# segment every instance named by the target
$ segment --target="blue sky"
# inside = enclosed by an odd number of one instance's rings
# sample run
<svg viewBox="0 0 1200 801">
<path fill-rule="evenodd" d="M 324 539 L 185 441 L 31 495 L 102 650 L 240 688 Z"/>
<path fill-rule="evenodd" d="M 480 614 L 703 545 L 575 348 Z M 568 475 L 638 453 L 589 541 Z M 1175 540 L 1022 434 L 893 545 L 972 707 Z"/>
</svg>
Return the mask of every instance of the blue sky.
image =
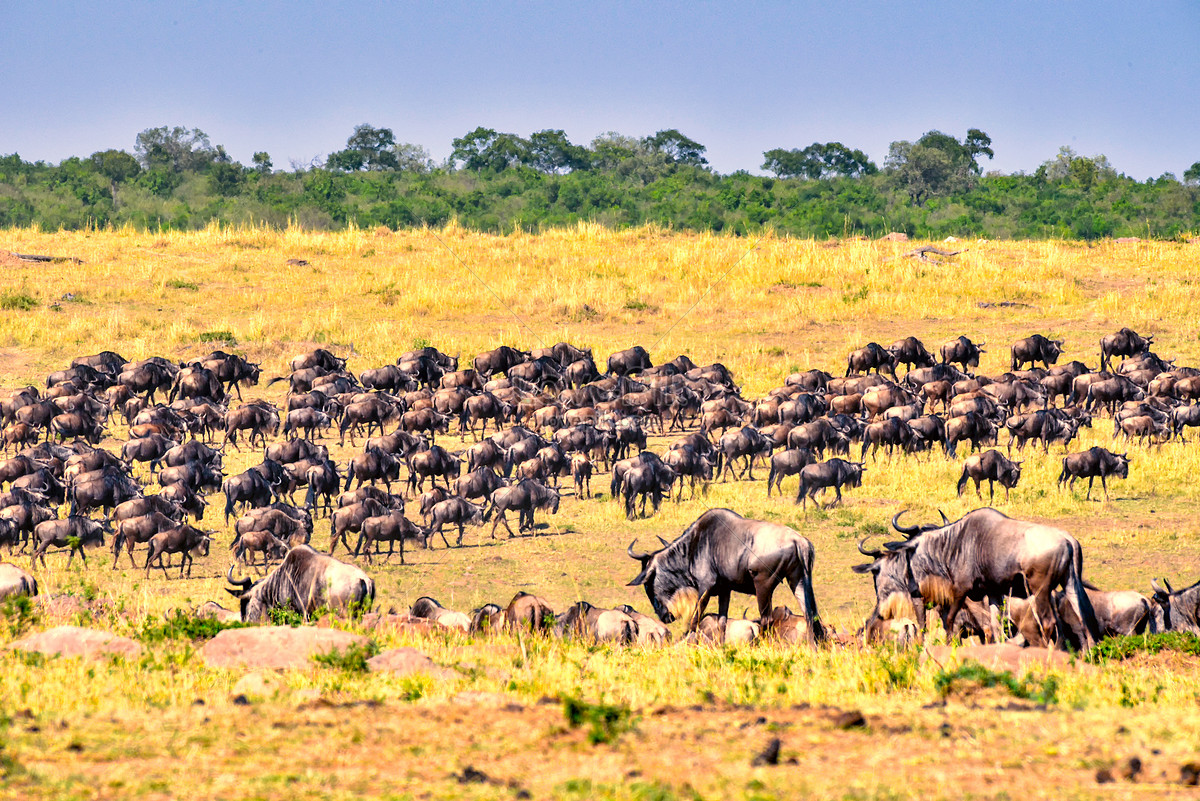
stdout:
<svg viewBox="0 0 1200 801">
<path fill-rule="evenodd" d="M 1142 180 L 1169 171 L 1179 174 L 1200 157 L 1200 2 L 907 2 L 879 0 L 831 3 L 440 3 L 190 2 L 38 2 L 11 0 L 0 11 L 0 73 L 5 79 L 0 114 L 0 152 L 53 161 L 114 146 L 132 150 L 136 132 L 158 125 L 198 126 L 243 163 L 257 150 L 268 150 L 278 168 L 339 149 L 358 122 L 391 127 L 399 140 L 424 144 L 438 160 L 449 154 L 451 139 L 481 125 L 524 135 L 543 128 L 562 128 L 579 144 L 608 129 L 639 136 L 672 126 L 706 145 L 711 163 L 718 171 L 759 170 L 763 150 L 835 140 L 864 150 L 881 164 L 891 140 L 916 138 L 934 127 L 961 137 L 970 126 L 991 134 L 997 157 L 984 168 L 1031 171 L 1067 144 L 1083 155 L 1106 154 L 1117 169 Z"/>
</svg>

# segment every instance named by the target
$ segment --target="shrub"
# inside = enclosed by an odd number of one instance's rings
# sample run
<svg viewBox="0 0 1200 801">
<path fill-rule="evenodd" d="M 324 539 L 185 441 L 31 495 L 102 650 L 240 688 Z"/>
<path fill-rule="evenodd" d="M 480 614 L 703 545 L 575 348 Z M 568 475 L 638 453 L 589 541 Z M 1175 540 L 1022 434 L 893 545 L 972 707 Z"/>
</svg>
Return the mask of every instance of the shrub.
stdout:
<svg viewBox="0 0 1200 801">
<path fill-rule="evenodd" d="M 325 667 L 353 673 L 366 673 L 369 669 L 367 663 L 369 659 L 377 655 L 380 651 L 378 644 L 373 640 L 368 640 L 365 645 L 351 644 L 343 651 L 335 648 L 326 653 L 317 654 L 312 657 L 314 662 Z"/>
<path fill-rule="evenodd" d="M 198 618 L 176 609 L 172 615 L 163 620 L 147 617 L 142 623 L 135 636 L 140 640 L 147 643 L 156 643 L 171 640 L 186 640 L 195 641 L 212 639 L 222 630 L 240 628 L 250 625 L 242 622 L 222 622 L 212 618 Z"/>
<path fill-rule="evenodd" d="M 177 279 L 169 279 L 164 283 L 167 288 L 178 289 L 192 291 L 196 291 L 199 289 L 199 285 L 194 282 Z"/>
<path fill-rule="evenodd" d="M 633 727 L 632 714 L 628 707 L 599 703 L 593 704 L 574 697 L 565 697 L 564 702 L 564 715 L 571 728 L 578 728 L 584 725 L 589 725 L 588 740 L 593 745 L 613 742 L 623 733 Z"/>
<path fill-rule="evenodd" d="M 210 330 L 199 333 L 196 337 L 196 342 L 224 342 L 232 346 L 237 346 L 237 341 L 232 332 L 225 330 Z"/>
<path fill-rule="evenodd" d="M 1190 632 L 1164 632 L 1151 634 L 1106 638 L 1096 645 L 1087 655 L 1087 661 L 1098 664 L 1128 659 L 1141 654 L 1153 654 L 1169 651 L 1200 657 L 1200 637 Z"/>
<path fill-rule="evenodd" d="M 1041 705 L 1050 705 L 1057 701 L 1058 678 L 1052 675 L 1045 676 L 1038 685 L 1028 676 L 1017 680 L 1010 671 L 1001 672 L 993 671 L 976 662 L 969 661 L 953 669 L 939 671 L 934 678 L 935 689 L 943 700 L 954 690 L 956 685 L 973 684 L 983 688 L 999 688 L 1005 690 L 1014 697 L 1033 701 Z"/>
<path fill-rule="evenodd" d="M 38 299 L 27 292 L 23 291 L 7 291 L 0 294 L 0 309 L 4 310 L 27 311 L 31 311 L 39 305 Z"/>
</svg>

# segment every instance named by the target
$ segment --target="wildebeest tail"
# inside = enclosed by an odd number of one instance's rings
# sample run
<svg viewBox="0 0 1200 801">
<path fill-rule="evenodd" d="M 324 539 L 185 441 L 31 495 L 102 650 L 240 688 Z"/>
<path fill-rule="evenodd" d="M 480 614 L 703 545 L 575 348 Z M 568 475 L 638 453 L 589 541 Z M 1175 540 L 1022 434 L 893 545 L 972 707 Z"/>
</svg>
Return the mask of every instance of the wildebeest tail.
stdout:
<svg viewBox="0 0 1200 801">
<path fill-rule="evenodd" d="M 1065 456 L 1062 461 L 1062 470 L 1058 478 L 1058 483 L 1061 484 L 1066 482 L 1069 478 L 1068 461 Z"/>
<path fill-rule="evenodd" d="M 268 382 L 267 387 L 273 386 L 276 383 L 289 380 L 291 376 L 281 376 L 272 379 Z"/>
<path fill-rule="evenodd" d="M 353 459 L 347 464 L 346 482 L 344 491 L 348 492 L 351 488 L 351 486 L 353 479 Z"/>
<path fill-rule="evenodd" d="M 1077 541 L 1070 540 L 1071 560 L 1069 568 L 1069 586 L 1065 588 L 1069 603 L 1073 611 L 1086 628 L 1090 642 L 1085 644 L 1085 651 L 1100 641 L 1102 637 L 1094 610 L 1086 593 L 1082 576 L 1082 549 Z"/>
<path fill-rule="evenodd" d="M 811 634 L 816 642 L 822 642 L 825 638 L 825 632 L 819 616 L 812 581 L 812 573 L 814 558 L 804 553 L 801 548 L 801 543 L 795 542 L 793 546 L 800 564 L 804 566 L 804 572 L 800 581 L 803 594 L 802 601 L 805 607 L 804 612 L 809 621 Z"/>
<path fill-rule="evenodd" d="M 305 505 L 310 509 L 315 509 L 315 502 L 316 498 L 314 488 L 310 481 L 305 497 Z"/>
</svg>

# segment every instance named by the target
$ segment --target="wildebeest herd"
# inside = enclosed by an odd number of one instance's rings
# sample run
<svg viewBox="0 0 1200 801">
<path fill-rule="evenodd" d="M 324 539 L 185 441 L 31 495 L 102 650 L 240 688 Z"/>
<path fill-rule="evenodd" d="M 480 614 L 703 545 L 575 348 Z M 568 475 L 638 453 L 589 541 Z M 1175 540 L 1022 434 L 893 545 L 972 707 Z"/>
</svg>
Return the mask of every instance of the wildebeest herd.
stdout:
<svg viewBox="0 0 1200 801">
<path fill-rule="evenodd" d="M 1068 448 L 1081 428 L 1108 414 L 1117 437 L 1164 441 L 1200 424 L 1200 369 L 1177 366 L 1151 352 L 1152 339 L 1124 329 L 1101 340 L 1099 371 L 1077 361 L 1058 366 L 1064 343 L 1035 334 L 1010 346 L 1010 372 L 990 377 L 975 373 L 986 346 L 961 336 L 944 343 L 937 357 L 913 336 L 885 348 L 873 342 L 849 355 L 844 377 L 817 370 L 795 373 L 760 399 L 747 400 L 724 364 L 697 366 L 686 355 L 655 365 L 641 346 L 611 354 L 600 372 L 590 350 L 564 343 L 525 352 L 506 346 L 477 355 L 468 368 L 432 346 L 405 353 L 392 364 L 354 374 L 344 359 L 320 348 L 291 360 L 284 402 L 242 401 L 242 388 L 259 384 L 261 366 L 222 350 L 182 364 L 158 356 L 132 363 L 112 351 L 79 358 L 46 378 L 46 387 L 16 389 L 2 404 L 4 450 L 17 453 L 0 464 L 0 544 L 31 551 L 35 567 L 54 548 L 80 554 L 111 536 L 114 563 L 146 544 L 145 572 L 178 554 L 180 576 L 190 573 L 193 555 L 208 555 L 214 533 L 201 527 L 212 494 L 224 494 L 223 515 L 233 523 L 232 557 L 245 566 L 280 564 L 262 581 L 228 578 L 246 619 L 259 619 L 274 604 L 308 613 L 320 606 L 370 605 L 375 585 L 361 569 L 332 558 L 340 542 L 355 559 L 405 557 L 405 546 L 429 547 L 450 528 L 461 546 L 466 528 L 491 522 L 490 535 L 535 533 L 537 513 L 556 514 L 571 476 L 575 499 L 591 498 L 592 473 L 608 471 L 610 498 L 621 502 L 629 519 L 718 480 L 749 478 L 760 460 L 767 469 L 767 496 L 789 476 L 798 476 L 797 503 L 860 486 L 869 455 L 941 452 L 949 459 L 970 444 L 957 490 L 1018 486 L 1022 462 L 1010 457 L 1031 443 Z M 867 550 L 878 603 L 865 628 L 868 639 L 924 626 L 926 606 L 936 606 L 947 632 L 969 631 L 993 640 L 1008 626 L 1030 643 L 1066 642 L 1086 648 L 1106 633 L 1198 626 L 1200 590 L 1156 586 L 1153 601 L 1135 593 L 1102 593 L 1083 582 L 1080 544 L 1063 531 L 1008 519 L 993 510 L 978 510 L 957 521 L 906 528 L 892 521 L 905 540 Z M 689 631 L 711 630 L 703 609 L 715 594 L 724 639 L 731 591 L 755 595 L 763 628 L 797 616 L 813 641 L 824 637 L 812 589 L 813 544 L 789 528 L 710 509 L 676 540 L 653 553 L 628 553 L 643 565 L 638 576 L 660 621 L 687 618 Z M 591 632 L 602 618 L 626 633 L 612 639 L 651 641 L 659 623 L 629 610 L 599 610 L 584 604 L 557 619 L 562 630 Z M 1097 447 L 1063 456 L 1059 485 L 1099 479 L 1128 476 L 1128 455 Z M 771 592 L 783 580 L 800 596 L 802 616 L 771 609 Z M 362 451 L 340 466 L 320 440 L 335 428 L 339 443 L 363 441 Z M 227 477 L 223 457 L 242 448 L 262 449 L 262 462 Z M 310 548 L 316 519 L 329 519 L 328 556 Z M 128 436 L 115 452 L 99 445 L 122 418 Z M 453 431 L 474 443 L 457 453 L 436 442 Z M 661 455 L 646 447 L 649 435 L 676 436 Z M 1006 453 L 993 448 L 1001 431 L 1008 431 Z"/>
</svg>

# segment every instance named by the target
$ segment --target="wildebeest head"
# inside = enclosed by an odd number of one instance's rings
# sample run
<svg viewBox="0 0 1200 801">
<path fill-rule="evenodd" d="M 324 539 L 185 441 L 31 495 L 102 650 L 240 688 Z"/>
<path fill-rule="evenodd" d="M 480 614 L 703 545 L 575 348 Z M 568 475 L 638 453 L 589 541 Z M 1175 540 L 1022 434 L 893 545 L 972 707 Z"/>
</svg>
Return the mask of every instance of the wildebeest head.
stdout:
<svg viewBox="0 0 1200 801">
<path fill-rule="evenodd" d="M 1003 486 L 1009 489 L 1015 488 L 1020 478 L 1023 461 L 1011 462 L 1008 467 L 1002 469 L 998 478 L 999 483 Z"/>
<path fill-rule="evenodd" d="M 233 577 L 234 566 L 230 565 L 227 575 L 227 582 L 232 586 L 239 589 L 226 589 L 228 593 L 239 600 L 240 608 L 240 619 L 244 621 L 259 620 L 265 613 L 265 608 L 261 600 L 252 591 L 255 584 L 248 576 L 236 581 Z"/>
<path fill-rule="evenodd" d="M 1174 591 L 1169 582 L 1164 578 L 1160 587 L 1159 580 L 1152 580 L 1153 600 L 1162 611 L 1162 630 L 1171 631 L 1187 631 L 1200 634 L 1200 582 L 1179 591 Z"/>
<path fill-rule="evenodd" d="M 865 625 L 869 628 L 872 622 L 912 616 L 915 611 L 913 598 L 918 594 L 909 566 L 909 553 L 908 549 L 896 550 L 869 550 L 864 547 L 866 537 L 858 542 L 858 550 L 865 556 L 872 558 L 872 562 L 851 566 L 852 571 L 861 574 L 871 574 L 877 599 L 877 603 Z"/>
<path fill-rule="evenodd" d="M 627 549 L 627 554 L 642 564 L 642 570 L 627 586 L 642 585 L 656 614 L 662 622 L 669 624 L 679 617 L 691 614 L 699 598 L 699 593 L 690 574 L 688 557 L 685 544 L 669 544 L 664 541 L 664 548 L 652 553 L 637 553 L 633 551 L 634 540 Z"/>
</svg>

